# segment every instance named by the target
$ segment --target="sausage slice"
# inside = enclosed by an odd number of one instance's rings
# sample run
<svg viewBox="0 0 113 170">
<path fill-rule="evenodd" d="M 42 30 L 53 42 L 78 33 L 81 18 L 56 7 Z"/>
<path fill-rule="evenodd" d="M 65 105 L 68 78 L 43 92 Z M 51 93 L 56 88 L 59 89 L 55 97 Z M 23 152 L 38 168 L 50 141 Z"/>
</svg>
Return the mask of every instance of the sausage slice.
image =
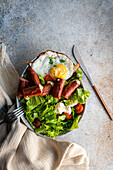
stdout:
<svg viewBox="0 0 113 170">
<path fill-rule="evenodd" d="M 31 86 L 37 85 L 41 84 L 38 77 L 37 73 L 33 70 L 31 66 L 29 66 L 27 70 L 27 79 L 28 79 Z"/>
<path fill-rule="evenodd" d="M 56 79 L 56 80 L 53 87 L 52 86 L 51 95 L 52 96 L 59 99 L 61 98 L 61 95 L 64 87 L 65 81 L 64 79 L 58 79 L 60 78 Z"/>
<path fill-rule="evenodd" d="M 45 96 L 45 95 L 49 94 L 50 91 L 52 86 L 51 84 L 47 84 L 43 86 L 43 88 L 41 96 Z"/>
<path fill-rule="evenodd" d="M 23 93 L 22 92 L 23 89 L 28 86 L 28 83 L 29 81 L 21 77 L 19 79 L 19 84 L 17 92 L 17 96 L 20 97 L 22 97 Z"/>
<path fill-rule="evenodd" d="M 68 86 L 67 85 L 63 91 L 62 96 L 67 99 L 69 99 L 69 98 L 71 95 L 75 90 L 77 88 L 80 86 L 80 81 L 75 79 L 76 80 L 71 81 Z"/>
<path fill-rule="evenodd" d="M 24 87 L 23 92 L 24 98 L 31 97 L 38 95 L 40 95 L 42 93 L 42 89 L 41 91 L 40 85 L 36 85 L 31 87 L 25 88 Z"/>
</svg>

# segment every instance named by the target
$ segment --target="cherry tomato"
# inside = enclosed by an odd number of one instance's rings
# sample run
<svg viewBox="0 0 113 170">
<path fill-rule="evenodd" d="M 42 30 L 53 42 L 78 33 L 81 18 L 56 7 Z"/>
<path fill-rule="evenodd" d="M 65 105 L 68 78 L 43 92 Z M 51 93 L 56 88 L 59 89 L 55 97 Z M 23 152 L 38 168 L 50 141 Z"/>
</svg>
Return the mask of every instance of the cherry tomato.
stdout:
<svg viewBox="0 0 113 170">
<path fill-rule="evenodd" d="M 41 123 L 39 119 L 37 118 L 35 118 L 33 122 L 33 124 L 36 128 L 40 127 Z"/>
<path fill-rule="evenodd" d="M 73 114 L 64 113 L 65 116 L 66 114 L 66 118 L 64 119 L 71 119 L 72 115 Z"/>
<path fill-rule="evenodd" d="M 77 113 L 81 113 L 83 110 L 84 109 L 82 104 L 78 103 L 79 104 L 75 105 L 75 112 Z"/>
<path fill-rule="evenodd" d="M 53 79 L 48 73 L 44 78 L 44 79 L 47 83 L 47 81 L 52 81 Z"/>
</svg>

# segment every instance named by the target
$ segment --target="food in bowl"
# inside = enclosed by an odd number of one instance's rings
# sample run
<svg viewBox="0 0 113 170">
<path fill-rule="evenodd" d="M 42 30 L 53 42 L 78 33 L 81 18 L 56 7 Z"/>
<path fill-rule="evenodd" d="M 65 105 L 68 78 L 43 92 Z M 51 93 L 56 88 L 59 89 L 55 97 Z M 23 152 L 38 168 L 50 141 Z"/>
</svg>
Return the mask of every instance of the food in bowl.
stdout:
<svg viewBox="0 0 113 170">
<path fill-rule="evenodd" d="M 79 64 L 75 65 L 65 54 L 59 53 L 52 51 L 47 51 L 42 53 L 32 62 L 28 62 L 29 65 L 23 77 L 20 77 L 20 81 L 17 95 L 19 99 L 21 104 L 25 107 L 25 116 L 27 120 L 36 133 L 39 133 L 53 138 L 57 135 L 59 135 L 72 130 L 78 128 L 78 124 L 84 110 L 84 105 L 86 101 L 90 94 L 90 91 L 85 91 L 81 84 L 82 72 L 78 69 L 80 65 Z"/>
</svg>

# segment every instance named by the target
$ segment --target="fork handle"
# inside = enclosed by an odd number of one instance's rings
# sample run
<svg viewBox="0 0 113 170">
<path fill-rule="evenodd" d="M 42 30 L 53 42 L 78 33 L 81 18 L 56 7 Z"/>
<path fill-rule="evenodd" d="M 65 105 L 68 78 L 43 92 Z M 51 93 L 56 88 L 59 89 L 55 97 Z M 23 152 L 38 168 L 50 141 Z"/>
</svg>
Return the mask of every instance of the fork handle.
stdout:
<svg viewBox="0 0 113 170">
<path fill-rule="evenodd" d="M 92 86 L 96 94 L 104 107 L 108 115 L 113 122 L 113 119 L 105 103 L 100 94 L 95 85 Z"/>
<path fill-rule="evenodd" d="M 6 122 L 4 120 L 0 122 L 0 125 Z"/>
</svg>

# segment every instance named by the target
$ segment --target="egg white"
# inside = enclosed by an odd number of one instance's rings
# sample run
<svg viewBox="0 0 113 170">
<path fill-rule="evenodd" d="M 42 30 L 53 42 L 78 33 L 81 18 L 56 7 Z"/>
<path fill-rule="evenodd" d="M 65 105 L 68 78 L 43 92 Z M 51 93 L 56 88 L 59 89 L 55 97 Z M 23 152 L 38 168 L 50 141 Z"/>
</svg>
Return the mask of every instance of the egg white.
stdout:
<svg viewBox="0 0 113 170">
<path fill-rule="evenodd" d="M 67 75 L 65 79 L 66 80 L 71 77 L 74 71 L 74 67 L 73 63 L 68 57 L 63 54 L 58 53 L 60 54 L 55 53 L 57 52 L 47 51 L 34 61 L 32 65 L 33 70 L 39 75 L 42 75 L 43 77 L 47 74 L 50 74 L 50 70 L 52 66 L 53 67 L 55 65 L 59 64 L 63 64 L 66 68 L 68 71 Z M 50 62 L 50 57 L 53 57 L 53 64 L 48 63 Z M 63 63 L 60 62 L 60 60 L 65 60 L 65 62 Z"/>
</svg>

